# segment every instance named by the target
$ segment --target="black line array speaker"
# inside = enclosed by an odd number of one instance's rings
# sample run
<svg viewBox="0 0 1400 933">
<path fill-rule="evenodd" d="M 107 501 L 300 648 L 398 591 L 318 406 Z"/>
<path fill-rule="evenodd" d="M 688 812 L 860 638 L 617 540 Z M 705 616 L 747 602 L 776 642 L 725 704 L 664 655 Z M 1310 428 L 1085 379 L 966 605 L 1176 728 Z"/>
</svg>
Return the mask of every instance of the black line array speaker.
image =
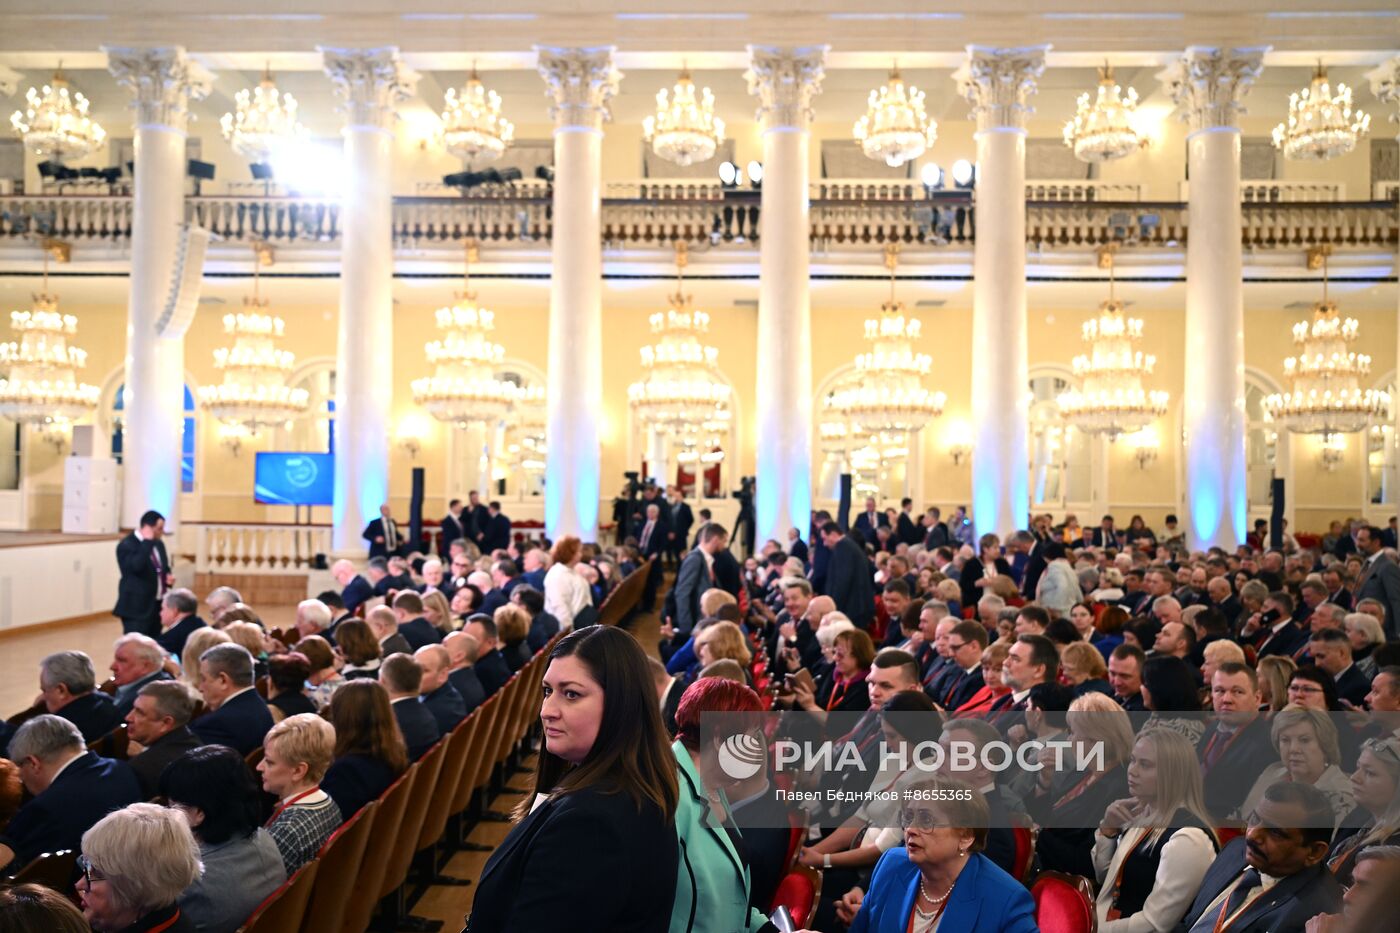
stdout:
<svg viewBox="0 0 1400 933">
<path fill-rule="evenodd" d="M 848 518 L 852 503 L 852 474 L 840 474 L 840 495 L 838 513 L 835 519 L 843 532 L 849 530 Z"/>
<path fill-rule="evenodd" d="M 1271 481 L 1271 493 L 1272 505 L 1270 527 L 1270 547 L 1281 550 L 1283 546 L 1283 523 L 1285 507 L 1285 480 L 1280 477 L 1274 477 Z"/>
<path fill-rule="evenodd" d="M 421 550 L 422 534 L 422 517 L 424 490 L 424 480 L 425 472 L 423 467 L 413 467 L 412 472 L 412 488 L 410 506 L 410 550 Z"/>
</svg>

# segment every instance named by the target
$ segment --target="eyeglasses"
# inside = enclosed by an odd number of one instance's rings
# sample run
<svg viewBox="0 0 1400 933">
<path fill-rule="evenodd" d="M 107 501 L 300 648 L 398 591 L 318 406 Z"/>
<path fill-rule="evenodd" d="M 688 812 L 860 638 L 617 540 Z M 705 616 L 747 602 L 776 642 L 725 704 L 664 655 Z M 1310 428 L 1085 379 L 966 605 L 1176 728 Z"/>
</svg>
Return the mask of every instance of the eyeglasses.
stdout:
<svg viewBox="0 0 1400 933">
<path fill-rule="evenodd" d="M 1313 694 L 1320 694 L 1325 692 L 1322 687 L 1310 684 L 1296 683 L 1289 684 L 1287 689 L 1290 693 Z"/>
<path fill-rule="evenodd" d="M 90 890 L 95 882 L 107 880 L 106 876 L 96 869 L 95 869 L 90 860 L 86 855 L 79 855 L 76 861 L 77 866 L 82 873 L 85 885 Z"/>
<path fill-rule="evenodd" d="M 950 640 L 948 643 L 948 648 L 952 651 L 957 651 L 967 646 L 968 642 L 964 641 L 958 643 L 954 643 Z"/>
<path fill-rule="evenodd" d="M 1369 751 L 1374 755 L 1387 757 L 1395 763 L 1400 764 L 1400 741 L 1392 738 L 1369 738 L 1361 746 L 1362 750 Z"/>
<path fill-rule="evenodd" d="M 907 829 L 913 828 L 922 831 L 929 831 L 939 828 L 946 828 L 952 825 L 933 810 L 918 808 L 904 808 L 900 814 L 900 824 L 902 828 Z"/>
</svg>

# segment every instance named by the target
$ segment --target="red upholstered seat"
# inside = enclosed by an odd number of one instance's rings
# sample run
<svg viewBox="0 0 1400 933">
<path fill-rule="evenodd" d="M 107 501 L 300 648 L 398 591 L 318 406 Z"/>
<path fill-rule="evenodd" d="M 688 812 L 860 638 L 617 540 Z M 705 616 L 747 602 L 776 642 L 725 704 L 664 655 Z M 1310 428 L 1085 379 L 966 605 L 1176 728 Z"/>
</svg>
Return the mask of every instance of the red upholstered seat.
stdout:
<svg viewBox="0 0 1400 933">
<path fill-rule="evenodd" d="M 770 910 L 775 910 L 780 906 L 786 907 L 795 925 L 805 927 L 808 919 L 811 915 L 817 899 L 817 889 L 810 874 L 794 871 L 788 873 L 781 881 L 776 891 Z"/>
<path fill-rule="evenodd" d="M 1215 831 L 1222 848 L 1234 839 L 1242 835 L 1244 831 L 1242 827 L 1232 826 L 1227 827 L 1216 827 Z"/>
<path fill-rule="evenodd" d="M 1035 839 L 1031 829 L 1023 827 L 1012 827 L 1015 843 L 1015 867 L 1014 878 L 1024 883 L 1028 876 L 1034 855 L 1035 845 Z"/>
<path fill-rule="evenodd" d="M 1095 933 L 1097 922 L 1091 888 L 1086 878 L 1049 871 L 1040 873 L 1031 889 L 1032 896 L 1036 905 L 1036 923 L 1042 933 Z"/>
</svg>

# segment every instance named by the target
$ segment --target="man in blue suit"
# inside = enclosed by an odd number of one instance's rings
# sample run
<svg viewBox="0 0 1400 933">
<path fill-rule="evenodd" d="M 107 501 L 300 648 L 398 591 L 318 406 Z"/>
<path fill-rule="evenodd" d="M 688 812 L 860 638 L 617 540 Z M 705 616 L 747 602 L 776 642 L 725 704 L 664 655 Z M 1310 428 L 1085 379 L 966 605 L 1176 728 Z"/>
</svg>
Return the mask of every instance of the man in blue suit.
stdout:
<svg viewBox="0 0 1400 933">
<path fill-rule="evenodd" d="M 501 513 L 501 504 L 497 501 L 491 501 L 488 506 L 488 519 L 483 530 L 480 545 L 483 554 L 489 554 L 496 550 L 503 550 L 509 548 L 511 540 L 511 524 L 509 518 Z"/>
<path fill-rule="evenodd" d="M 414 652 L 425 645 L 439 644 L 444 634 L 424 617 L 424 606 L 421 597 L 415 591 L 400 592 L 394 599 L 393 610 L 399 624 L 399 632 L 408 642 Z"/>
<path fill-rule="evenodd" d="M 191 729 L 205 744 L 218 744 L 232 748 L 245 756 L 263 744 L 263 739 L 274 723 L 267 705 L 254 688 L 254 662 L 250 653 L 238 644 L 226 643 L 212 646 L 199 658 L 201 678 L 199 690 L 211 712 L 192 721 Z"/>
<path fill-rule="evenodd" d="M 420 702 L 433 716 L 442 734 L 450 733 L 467 715 L 463 697 L 450 682 L 451 662 L 449 651 L 441 645 L 429 645 L 415 652 L 414 659 L 421 670 L 419 693 Z"/>
<path fill-rule="evenodd" d="M 345 611 L 353 614 L 362 604 L 373 596 L 373 587 L 367 579 L 360 575 L 351 561 L 343 559 L 335 562 L 331 569 L 332 574 L 342 589 L 341 598 Z"/>
<path fill-rule="evenodd" d="M 195 631 L 206 626 L 206 622 L 197 615 L 198 599 L 189 589 L 177 588 L 166 594 L 161 601 L 160 619 L 161 631 L 155 638 L 158 644 L 169 654 L 177 658 L 181 657 L 188 637 Z"/>
<path fill-rule="evenodd" d="M 369 522 L 362 534 L 363 539 L 369 543 L 369 557 L 385 557 L 402 553 L 404 542 L 400 528 L 392 517 L 390 507 L 387 503 L 380 507 L 380 516 Z"/>
<path fill-rule="evenodd" d="M 135 774 L 126 763 L 100 757 L 88 751 L 76 725 L 58 716 L 43 714 L 23 723 L 10 744 L 8 755 L 18 765 L 21 782 L 34 797 L 20 808 L 0 834 L 0 876 L 18 869 L 43 852 L 80 848 L 82 834 L 107 814 L 144 798 Z"/>
<path fill-rule="evenodd" d="M 860 533 L 862 538 L 867 544 L 874 545 L 877 540 L 877 532 L 880 527 L 889 528 L 889 519 L 884 513 L 877 510 L 877 504 L 875 498 L 867 497 L 865 501 L 865 511 L 858 515 L 853 524 L 853 528 Z"/>
<path fill-rule="evenodd" d="M 80 651 L 61 651 L 47 656 L 40 661 L 40 676 L 41 698 L 47 712 L 61 717 L 75 724 L 79 729 L 85 741 L 91 742 L 107 734 L 121 724 L 122 718 L 111 698 L 97 690 L 94 665 L 88 655 Z"/>
<path fill-rule="evenodd" d="M 389 695 L 395 718 L 406 744 L 410 760 L 418 760 L 442 737 L 442 731 L 432 712 L 420 702 L 420 689 L 422 681 L 422 670 L 412 656 L 400 653 L 389 655 L 382 663 L 378 679 Z"/>
</svg>

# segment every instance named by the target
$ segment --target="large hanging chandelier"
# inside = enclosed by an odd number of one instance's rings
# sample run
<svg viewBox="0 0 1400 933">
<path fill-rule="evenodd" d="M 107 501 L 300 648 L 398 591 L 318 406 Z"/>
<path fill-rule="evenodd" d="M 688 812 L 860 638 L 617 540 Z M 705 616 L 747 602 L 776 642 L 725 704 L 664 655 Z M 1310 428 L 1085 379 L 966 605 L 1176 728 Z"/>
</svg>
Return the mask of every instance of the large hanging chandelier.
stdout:
<svg viewBox="0 0 1400 933">
<path fill-rule="evenodd" d="M 1328 80 L 1326 71 L 1320 62 L 1309 87 L 1290 95 L 1288 120 L 1273 129 L 1274 146 L 1283 150 L 1285 157 L 1298 160 L 1325 160 L 1352 152 L 1360 138 L 1369 132 L 1370 116 L 1352 108 L 1352 90 L 1344 84 L 1338 83 L 1334 94 Z"/>
<path fill-rule="evenodd" d="M 255 247 L 253 296 L 243 298 L 244 312 L 226 314 L 223 319 L 225 334 L 233 338 L 232 346 L 214 349 L 215 368 L 224 373 L 220 383 L 198 387 L 199 405 L 225 425 L 255 435 L 262 427 L 282 425 L 307 411 L 310 393 L 305 389 L 289 387 L 285 382 L 295 363 L 294 353 L 276 348 L 284 333 L 284 320 L 266 313 L 270 302 L 259 295 L 259 268 L 267 254 L 265 245 Z"/>
<path fill-rule="evenodd" d="M 11 327 L 19 336 L 19 340 L 0 344 L 0 365 L 9 366 L 8 378 L 0 379 L 0 416 L 17 423 L 65 425 L 93 413 L 98 406 L 99 388 L 78 381 L 78 372 L 86 366 L 86 352 L 68 343 L 76 331 L 78 321 L 74 315 L 58 313 L 58 296 L 48 293 L 47 267 L 48 253 L 46 249 L 43 291 L 33 297 L 33 307 L 26 311 L 11 311 Z"/>
<path fill-rule="evenodd" d="M 235 97 L 236 112 L 226 113 L 221 119 L 222 134 L 234 152 L 256 163 L 268 162 L 274 149 L 283 143 L 305 137 L 307 131 L 297 120 L 298 104 L 292 94 L 279 92 L 268 68 L 256 88 L 240 90 Z"/>
<path fill-rule="evenodd" d="M 478 305 L 476 293 L 470 290 L 470 264 L 477 259 L 475 241 L 467 241 L 463 289 L 452 306 L 440 308 L 435 312 L 436 325 L 444 336 L 425 345 L 427 360 L 434 368 L 434 375 L 413 380 L 412 387 L 414 401 L 439 420 L 462 427 L 496 423 L 510 413 L 513 404 L 522 397 L 523 391 L 517 383 L 497 377 L 496 370 L 504 358 L 504 348 L 489 339 L 494 327 L 494 313 Z"/>
<path fill-rule="evenodd" d="M 881 317 L 864 321 L 864 336 L 873 349 L 855 356 L 856 378 L 836 388 L 826 400 L 826 407 L 862 433 L 883 432 L 892 433 L 917 431 L 943 412 L 947 397 L 944 393 L 931 391 L 922 385 L 922 378 L 930 372 L 931 356 L 913 351 L 913 343 L 921 336 L 921 321 L 904 315 L 904 305 L 895 298 L 898 247 L 891 243 L 885 250 L 885 263 L 890 272 L 890 297 L 881 307 Z"/>
<path fill-rule="evenodd" d="M 937 139 L 937 123 L 927 116 L 925 108 L 925 94 L 912 86 L 906 86 L 896 66 L 886 85 L 870 93 L 867 112 L 854 124 L 853 135 L 867 157 L 884 162 L 891 167 L 898 167 L 921 156 Z"/>
<path fill-rule="evenodd" d="M 671 436 L 681 435 L 693 426 L 711 420 L 720 406 L 728 404 L 730 389 L 717 370 L 717 349 L 702 343 L 710 322 L 709 314 L 692 308 L 692 298 L 683 291 L 683 271 L 688 263 L 686 244 L 676 243 L 677 291 L 669 297 L 670 309 L 650 315 L 651 331 L 657 342 L 641 348 L 644 377 L 629 387 L 629 403 L 640 420 Z"/>
<path fill-rule="evenodd" d="M 688 70 L 683 69 L 670 94 L 663 88 L 656 94 L 656 115 L 644 118 L 644 140 L 649 143 L 657 156 L 683 167 L 711 159 L 724 139 L 724 121 L 714 115 L 714 96 L 708 87 L 701 89 L 699 98 Z"/>
<path fill-rule="evenodd" d="M 496 92 L 485 89 L 474 68 L 462 90 L 450 89 L 446 92 L 442 118 L 441 141 L 448 152 L 465 160 L 491 161 L 497 158 L 513 143 L 514 125 L 502 116 L 500 96 Z"/>
<path fill-rule="evenodd" d="M 1091 349 L 1073 360 L 1074 375 L 1081 380 L 1082 389 L 1071 389 L 1059 395 L 1057 400 L 1061 418 L 1071 426 L 1088 433 L 1106 433 L 1112 436 L 1141 429 L 1166 413 L 1169 395 L 1166 391 L 1144 389 L 1141 376 L 1152 374 L 1156 357 L 1136 349 L 1144 331 L 1141 319 L 1125 317 L 1123 303 L 1114 297 L 1113 254 L 1106 252 L 1100 255 L 1110 274 L 1109 298 L 1101 304 L 1099 316 L 1082 324 L 1082 339 Z"/>
<path fill-rule="evenodd" d="M 1128 156 L 1143 146 L 1147 139 L 1132 126 L 1132 117 L 1139 101 L 1136 89 L 1128 88 L 1125 94 L 1114 78 L 1111 66 L 1106 63 L 1099 70 L 1100 79 L 1096 97 L 1091 104 L 1090 94 L 1086 92 L 1078 98 L 1075 117 L 1065 124 L 1063 135 L 1065 144 L 1073 150 L 1075 156 L 1082 161 L 1100 163 Z"/>
<path fill-rule="evenodd" d="M 55 72 L 50 82 L 41 89 L 29 88 L 26 95 L 26 109 L 12 113 L 11 124 L 26 146 L 37 155 L 61 162 L 66 159 L 80 159 L 103 145 L 106 139 L 106 131 L 88 116 L 89 100 L 80 92 L 72 88 L 60 70 Z"/>
<path fill-rule="evenodd" d="M 1390 395 L 1382 390 L 1362 390 L 1360 380 L 1370 372 L 1371 357 L 1346 349 L 1359 337 L 1359 323 L 1354 319 L 1341 319 L 1336 303 L 1327 299 L 1326 248 L 1321 252 L 1323 275 L 1323 297 L 1314 307 L 1313 320 L 1296 323 L 1293 329 L 1294 342 L 1300 349 L 1299 355 L 1285 359 L 1284 366 L 1289 392 L 1269 394 L 1264 403 L 1265 412 L 1274 422 L 1295 433 L 1318 434 L 1350 433 L 1363 430 L 1372 420 L 1383 416 L 1389 409 Z"/>
</svg>

